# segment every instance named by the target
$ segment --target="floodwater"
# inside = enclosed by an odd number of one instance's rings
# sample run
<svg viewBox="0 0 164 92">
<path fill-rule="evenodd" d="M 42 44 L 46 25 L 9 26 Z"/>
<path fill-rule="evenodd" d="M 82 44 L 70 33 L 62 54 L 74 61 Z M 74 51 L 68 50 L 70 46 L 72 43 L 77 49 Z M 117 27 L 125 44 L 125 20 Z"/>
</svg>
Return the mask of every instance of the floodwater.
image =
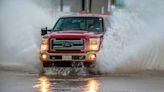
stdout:
<svg viewBox="0 0 164 92">
<path fill-rule="evenodd" d="M 49 75 L 39 74 L 41 75 L 20 72 L 6 71 L 0 71 L 0 92 L 163 92 L 164 88 L 163 86 L 164 84 L 164 77 L 163 72 L 155 72 L 149 71 L 141 73 L 141 72 L 137 74 L 117 74 L 101 75 L 97 75 L 77 76 L 65 76 Z"/>
<path fill-rule="evenodd" d="M 37 1 L 34 4 L 34 0 L 1 0 L 0 13 L 0 40 L 1 44 L 0 53 L 0 92 L 163 92 L 164 88 L 164 72 L 159 72 L 164 70 L 164 59 L 163 55 L 164 49 L 164 28 L 163 24 L 164 20 L 164 12 L 162 11 L 164 8 L 164 1 L 162 0 L 141 0 L 125 0 L 126 7 L 122 9 L 115 9 L 111 17 L 111 22 L 112 28 L 108 30 L 104 38 L 104 46 L 101 51 L 97 69 L 101 74 L 97 75 L 86 74 L 83 71 L 76 75 L 69 75 L 70 71 L 65 70 L 57 71 L 57 74 L 50 70 L 44 74 L 40 74 L 41 65 L 38 56 L 39 58 L 40 39 L 41 41 L 40 32 L 40 28 L 47 26 L 52 27 L 58 15 L 64 15 L 56 12 L 52 18 L 51 14 L 51 8 L 41 7 Z"/>
<path fill-rule="evenodd" d="M 107 28 L 107 31 L 104 37 L 103 47 L 99 54 L 96 71 L 100 71 L 102 73 L 134 72 L 138 71 L 151 70 L 157 70 L 161 71 L 164 70 L 164 64 L 163 60 L 164 60 L 163 54 L 164 50 L 164 28 L 163 24 L 164 20 L 164 12 L 162 11 L 164 8 L 164 0 L 145 0 L 143 3 L 143 0 L 125 0 L 125 7 L 119 8 L 114 8 L 110 21 L 111 23 L 111 27 Z M 39 55 L 41 38 L 40 33 L 40 29 L 46 27 L 52 28 L 56 20 L 61 16 L 65 15 L 67 13 L 62 13 L 57 11 L 53 3 L 49 1 L 45 0 L 41 0 L 43 4 L 41 4 L 40 0 L 14 0 L 16 1 L 10 0 L 1 0 L 0 3 L 2 4 L 0 7 L 0 40 L 1 44 L 0 53 L 0 65 L 4 66 L 11 66 L 6 69 L 17 71 L 18 70 L 37 72 L 40 71 L 41 63 L 40 65 Z"/>
</svg>

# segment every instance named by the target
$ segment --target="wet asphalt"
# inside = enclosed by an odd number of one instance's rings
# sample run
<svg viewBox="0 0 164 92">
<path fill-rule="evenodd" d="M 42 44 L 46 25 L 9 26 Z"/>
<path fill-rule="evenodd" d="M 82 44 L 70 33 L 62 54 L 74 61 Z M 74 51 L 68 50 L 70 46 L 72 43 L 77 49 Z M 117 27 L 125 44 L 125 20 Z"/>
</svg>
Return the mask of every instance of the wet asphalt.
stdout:
<svg viewBox="0 0 164 92">
<path fill-rule="evenodd" d="M 54 75 L 38 74 L 34 74 L 25 72 L 7 71 L 0 71 L 0 92 L 164 92 L 164 73 L 162 72 L 144 72 L 136 74 L 119 74 L 91 75 Z"/>
</svg>

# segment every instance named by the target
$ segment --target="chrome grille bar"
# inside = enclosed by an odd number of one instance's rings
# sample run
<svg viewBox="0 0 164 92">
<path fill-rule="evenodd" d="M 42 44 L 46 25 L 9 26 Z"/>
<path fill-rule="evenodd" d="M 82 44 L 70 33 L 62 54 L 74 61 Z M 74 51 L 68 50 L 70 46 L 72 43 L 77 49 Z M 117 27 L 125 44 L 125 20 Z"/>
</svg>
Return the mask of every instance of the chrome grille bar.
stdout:
<svg viewBox="0 0 164 92">
<path fill-rule="evenodd" d="M 51 39 L 50 42 L 50 47 L 52 51 L 56 51 L 56 50 L 60 51 L 61 49 L 61 51 L 68 50 L 66 51 L 75 50 L 84 50 L 85 40 L 83 39 L 77 39 L 79 40 L 75 39 L 76 40 L 72 39 L 71 40 L 63 39 L 62 40 L 60 39 L 61 40 L 55 39 Z"/>
</svg>

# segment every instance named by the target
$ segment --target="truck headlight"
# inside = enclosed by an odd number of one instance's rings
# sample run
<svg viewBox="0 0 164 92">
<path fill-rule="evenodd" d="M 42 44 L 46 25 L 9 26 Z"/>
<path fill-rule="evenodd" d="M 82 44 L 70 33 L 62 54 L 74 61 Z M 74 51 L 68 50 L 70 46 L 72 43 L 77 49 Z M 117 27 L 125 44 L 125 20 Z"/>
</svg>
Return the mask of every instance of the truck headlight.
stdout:
<svg viewBox="0 0 164 92">
<path fill-rule="evenodd" d="M 93 53 L 89 54 L 88 53 L 87 57 L 89 61 L 95 61 L 96 59 L 96 54 L 91 54 Z"/>
<path fill-rule="evenodd" d="M 43 39 L 45 40 L 42 40 L 41 44 L 48 44 L 48 40 L 47 39 Z"/>
<path fill-rule="evenodd" d="M 41 51 L 45 51 L 48 50 L 48 40 L 42 40 L 41 45 Z"/>
<path fill-rule="evenodd" d="M 42 60 L 45 60 L 49 57 L 45 54 L 42 54 L 41 57 Z"/>
<path fill-rule="evenodd" d="M 100 38 L 91 38 L 89 41 L 89 50 L 98 50 L 99 48 L 100 42 Z"/>
</svg>

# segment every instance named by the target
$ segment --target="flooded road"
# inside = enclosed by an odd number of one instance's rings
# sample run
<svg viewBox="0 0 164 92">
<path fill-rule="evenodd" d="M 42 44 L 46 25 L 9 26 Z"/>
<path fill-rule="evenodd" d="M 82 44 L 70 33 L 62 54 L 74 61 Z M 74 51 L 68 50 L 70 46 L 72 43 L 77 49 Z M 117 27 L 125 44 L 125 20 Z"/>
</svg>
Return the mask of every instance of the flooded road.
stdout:
<svg viewBox="0 0 164 92">
<path fill-rule="evenodd" d="M 151 72 L 127 75 L 99 75 L 75 76 L 56 76 L 32 74 L 16 72 L 6 71 L 1 71 L 0 74 L 0 92 L 163 92 L 164 88 L 164 77 L 163 72 L 159 72 L 153 73 Z"/>
<path fill-rule="evenodd" d="M 40 68 L 39 60 L 40 44 L 41 39 L 39 30 L 43 27 L 52 27 L 54 22 L 61 16 L 65 15 L 65 13 L 57 12 L 51 13 L 51 9 L 54 4 L 49 1 L 45 0 L 41 0 L 46 2 L 46 4 L 40 5 L 40 0 L 16 0 L 13 3 L 13 0 L 1 0 L 0 17 L 0 23 L 1 27 L 0 36 L 1 45 L 0 52 L 0 92 L 164 92 L 164 72 L 157 72 L 160 71 L 164 71 L 164 40 L 164 25 L 163 27 L 164 21 L 164 0 L 144 0 L 125 0 L 125 7 L 112 8 L 113 13 L 111 17 L 111 27 L 109 27 L 104 39 L 105 41 L 102 50 L 100 54 L 98 63 L 101 73 L 105 73 L 105 75 L 67 75 L 70 71 L 66 71 L 63 76 L 55 75 L 43 74 L 39 74 Z M 142 72 L 135 74 L 108 74 L 106 73 L 117 72 L 123 73 L 129 72 L 144 71 L 146 70 L 159 70 L 157 71 L 150 71 Z M 62 71 L 58 71 L 58 75 Z M 55 14 L 54 18 L 51 17 Z"/>
</svg>

